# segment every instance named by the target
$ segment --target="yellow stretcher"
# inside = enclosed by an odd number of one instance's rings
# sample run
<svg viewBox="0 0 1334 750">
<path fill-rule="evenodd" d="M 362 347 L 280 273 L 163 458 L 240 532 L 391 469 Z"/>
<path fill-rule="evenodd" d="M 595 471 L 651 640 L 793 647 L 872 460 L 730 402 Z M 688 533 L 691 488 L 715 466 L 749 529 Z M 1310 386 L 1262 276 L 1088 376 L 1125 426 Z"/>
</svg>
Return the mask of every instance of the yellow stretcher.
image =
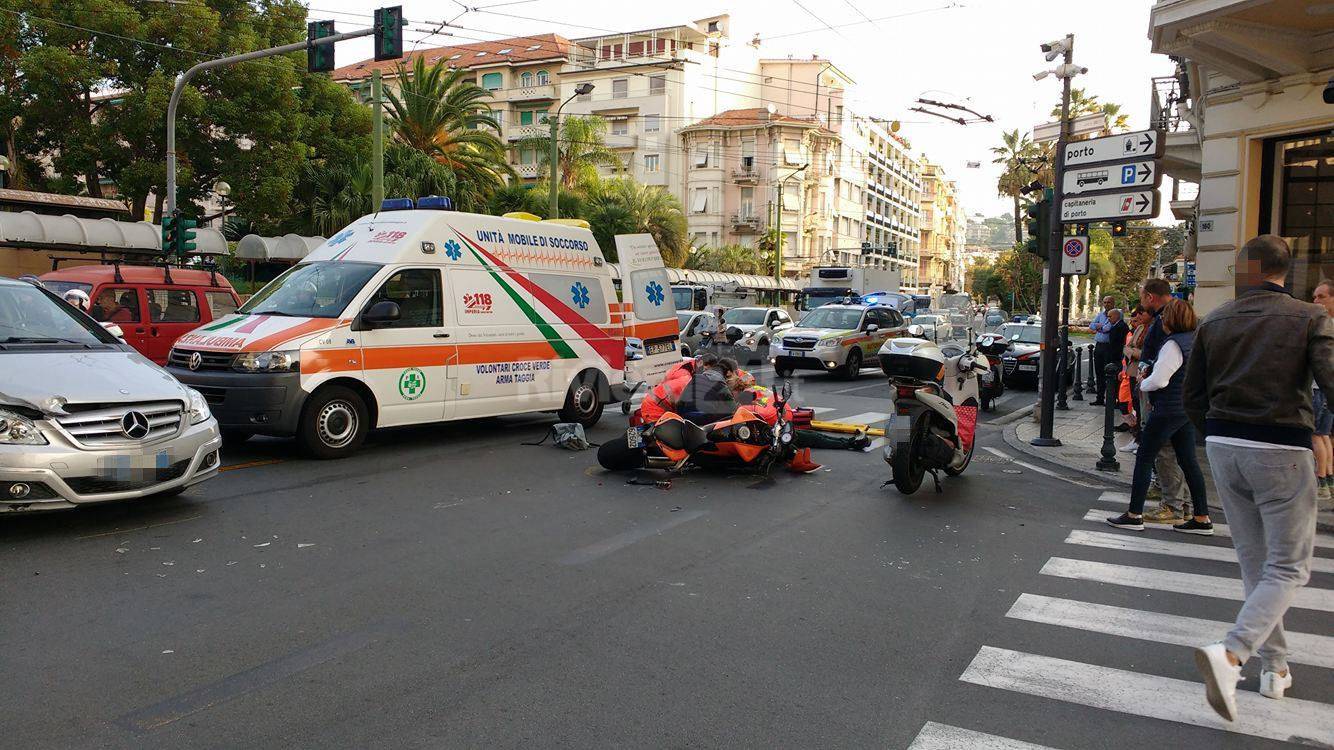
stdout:
<svg viewBox="0 0 1334 750">
<path fill-rule="evenodd" d="M 812 420 L 810 424 L 812 429 L 827 432 L 853 434 L 859 431 L 864 431 L 866 435 L 873 437 L 883 437 L 885 433 L 884 429 L 878 428 L 873 428 L 866 425 L 860 425 L 832 422 L 828 422 Z"/>
</svg>

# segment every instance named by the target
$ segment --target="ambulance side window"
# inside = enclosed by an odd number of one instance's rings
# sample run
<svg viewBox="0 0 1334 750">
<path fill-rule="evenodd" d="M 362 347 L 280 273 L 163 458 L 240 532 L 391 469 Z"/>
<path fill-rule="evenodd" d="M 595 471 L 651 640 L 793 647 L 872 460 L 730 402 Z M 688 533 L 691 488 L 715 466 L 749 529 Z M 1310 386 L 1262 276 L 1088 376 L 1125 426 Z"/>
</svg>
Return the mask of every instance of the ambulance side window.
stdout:
<svg viewBox="0 0 1334 750">
<path fill-rule="evenodd" d="M 387 279 L 367 304 L 367 308 L 382 300 L 394 301 L 400 307 L 400 319 L 391 326 L 395 328 L 438 327 L 442 325 L 442 298 L 440 272 L 436 269 L 404 269 L 395 273 Z"/>
</svg>

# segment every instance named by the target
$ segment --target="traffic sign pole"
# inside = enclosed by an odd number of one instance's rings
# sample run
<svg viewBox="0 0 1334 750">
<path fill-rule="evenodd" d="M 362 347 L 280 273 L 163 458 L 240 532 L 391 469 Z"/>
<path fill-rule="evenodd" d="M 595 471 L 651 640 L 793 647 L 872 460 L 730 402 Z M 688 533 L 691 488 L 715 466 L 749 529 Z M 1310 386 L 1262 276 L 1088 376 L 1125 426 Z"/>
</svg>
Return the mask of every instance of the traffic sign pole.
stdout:
<svg viewBox="0 0 1334 750">
<path fill-rule="evenodd" d="M 1054 435 L 1054 416 L 1058 352 L 1057 331 L 1058 316 L 1061 302 L 1061 284 L 1060 267 L 1062 226 L 1060 222 L 1052 219 L 1048 244 L 1048 258 L 1042 314 L 1042 332 L 1043 350 L 1040 362 L 1039 436 L 1030 441 L 1035 446 L 1055 447 L 1063 444 Z M 1052 211 L 1063 204 L 1062 181 L 1071 129 L 1070 113 L 1071 77 L 1065 76 L 1062 80 L 1061 132 L 1056 145 L 1056 160 Z M 1066 66 L 1073 66 L 1073 35 L 1068 35 L 1063 61 Z"/>
</svg>

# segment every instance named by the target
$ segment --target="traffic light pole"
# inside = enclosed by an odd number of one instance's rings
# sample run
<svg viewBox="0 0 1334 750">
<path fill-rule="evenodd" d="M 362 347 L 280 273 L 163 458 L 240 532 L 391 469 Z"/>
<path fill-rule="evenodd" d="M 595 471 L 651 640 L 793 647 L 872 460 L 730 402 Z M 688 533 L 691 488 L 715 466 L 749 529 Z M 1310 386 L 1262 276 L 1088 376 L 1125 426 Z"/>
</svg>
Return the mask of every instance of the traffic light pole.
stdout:
<svg viewBox="0 0 1334 750">
<path fill-rule="evenodd" d="M 279 55 L 303 51 L 309 48 L 372 35 L 378 31 L 373 27 L 365 29 L 250 52 L 202 62 L 177 75 L 167 109 L 166 136 L 166 166 L 167 170 L 166 203 L 166 213 L 171 216 L 176 210 L 176 195 L 177 189 L 176 170 L 177 166 L 175 128 L 176 113 L 184 88 L 191 79 L 199 73 L 236 64 Z"/>
<path fill-rule="evenodd" d="M 383 140 L 384 136 L 383 99 L 383 93 L 381 71 L 377 68 L 372 72 L 373 122 L 372 155 L 372 206 L 378 209 L 382 204 L 384 197 L 384 163 Z"/>
<path fill-rule="evenodd" d="M 1063 76 L 1060 136 L 1056 143 L 1055 164 L 1046 280 L 1042 313 L 1043 354 L 1041 361 L 1039 416 L 1039 435 L 1030 442 L 1036 446 L 1054 447 L 1063 444 L 1054 435 L 1054 414 L 1059 371 L 1058 362 L 1059 345 L 1057 341 L 1061 298 L 1061 243 L 1063 232 L 1060 213 L 1063 196 L 1063 180 L 1065 148 L 1070 136 L 1070 124 L 1071 76 Z M 1067 66 L 1073 65 L 1073 36 L 1064 51 L 1063 63 Z"/>
</svg>

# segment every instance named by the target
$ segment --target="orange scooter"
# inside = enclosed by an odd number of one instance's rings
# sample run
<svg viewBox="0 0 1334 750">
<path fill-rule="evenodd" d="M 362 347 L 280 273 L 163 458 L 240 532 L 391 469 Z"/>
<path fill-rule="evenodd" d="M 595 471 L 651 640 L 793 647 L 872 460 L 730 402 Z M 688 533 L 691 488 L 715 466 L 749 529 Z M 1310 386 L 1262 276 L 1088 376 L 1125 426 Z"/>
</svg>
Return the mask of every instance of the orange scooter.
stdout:
<svg viewBox="0 0 1334 750">
<path fill-rule="evenodd" d="M 607 470 L 628 470 L 653 467 L 679 473 L 692 466 L 748 470 L 767 475 L 775 465 L 787 463 L 795 456 L 794 435 L 786 404 L 791 394 L 791 385 L 785 383 L 774 403 L 776 415 L 772 424 L 759 414 L 761 410 L 747 405 L 739 406 L 730 418 L 701 426 L 671 412 L 664 414 L 652 425 L 631 425 L 622 439 L 608 441 L 599 446 L 598 461 Z"/>
</svg>

